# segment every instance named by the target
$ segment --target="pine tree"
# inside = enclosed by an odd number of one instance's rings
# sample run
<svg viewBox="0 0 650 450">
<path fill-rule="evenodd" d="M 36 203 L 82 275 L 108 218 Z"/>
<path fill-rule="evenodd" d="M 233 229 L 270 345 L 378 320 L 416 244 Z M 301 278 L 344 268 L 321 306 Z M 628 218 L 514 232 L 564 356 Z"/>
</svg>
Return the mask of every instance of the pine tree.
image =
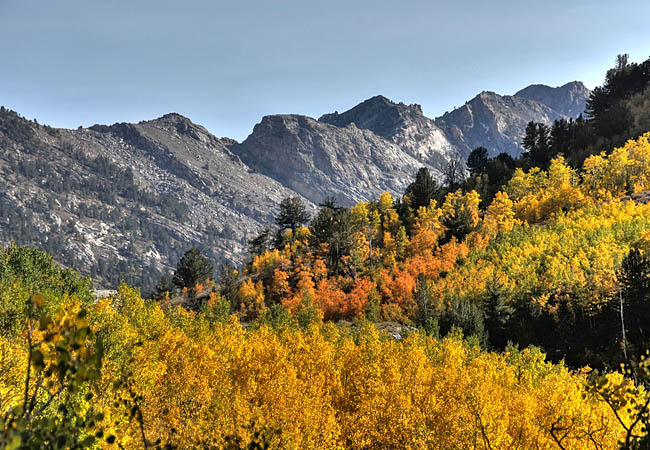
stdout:
<svg viewBox="0 0 650 450">
<path fill-rule="evenodd" d="M 160 300 L 164 299 L 166 295 L 172 296 L 177 286 L 173 283 L 172 279 L 168 276 L 162 276 L 158 284 L 154 288 L 154 290 L 152 294 L 152 298 L 156 300 Z"/>
<path fill-rule="evenodd" d="M 405 193 L 409 197 L 411 209 L 412 208 L 417 211 L 418 208 L 422 206 L 428 206 L 431 200 L 437 198 L 440 193 L 440 188 L 435 180 L 431 175 L 427 168 L 423 167 L 418 170 L 415 181 L 408 186 Z"/>
<path fill-rule="evenodd" d="M 290 228 L 294 236 L 298 227 L 307 223 L 311 216 L 307 213 L 305 203 L 297 196 L 295 197 L 288 197 L 282 200 L 280 207 L 280 211 L 276 219 L 276 223 L 282 230 Z"/>
<path fill-rule="evenodd" d="M 466 165 L 472 176 L 475 176 L 482 172 L 484 168 L 487 164 L 489 160 L 488 155 L 488 150 L 484 147 L 481 146 L 474 149 L 470 154 L 467 160 Z"/>
<path fill-rule="evenodd" d="M 447 163 L 444 173 L 444 185 L 447 187 L 448 191 L 452 191 L 456 190 L 459 186 L 465 179 L 465 164 L 462 160 L 458 159 L 453 159 Z"/>
<path fill-rule="evenodd" d="M 435 334 L 439 331 L 437 319 L 435 318 L 434 300 L 427 286 L 427 282 L 424 274 L 420 274 L 417 281 L 417 285 L 414 294 L 414 299 L 417 305 L 416 318 L 417 325 L 423 327 L 428 334 Z"/>
<path fill-rule="evenodd" d="M 623 340 L 623 345 L 631 348 L 623 348 L 629 356 L 636 357 L 650 345 L 650 259 L 646 258 L 638 249 L 632 249 L 624 259 L 621 267 L 616 276 L 620 284 L 619 301 L 613 303 L 618 305 L 621 324 L 621 336 Z"/>
<path fill-rule="evenodd" d="M 262 254 L 265 251 L 269 249 L 273 240 L 273 236 L 272 229 L 266 226 L 256 237 L 249 241 L 249 253 L 253 256 Z"/>
<path fill-rule="evenodd" d="M 172 279 L 173 284 L 180 289 L 185 288 L 193 289 L 197 283 L 201 283 L 213 276 L 213 266 L 201 253 L 197 248 L 193 248 L 186 252 L 177 265 L 176 270 Z"/>
</svg>

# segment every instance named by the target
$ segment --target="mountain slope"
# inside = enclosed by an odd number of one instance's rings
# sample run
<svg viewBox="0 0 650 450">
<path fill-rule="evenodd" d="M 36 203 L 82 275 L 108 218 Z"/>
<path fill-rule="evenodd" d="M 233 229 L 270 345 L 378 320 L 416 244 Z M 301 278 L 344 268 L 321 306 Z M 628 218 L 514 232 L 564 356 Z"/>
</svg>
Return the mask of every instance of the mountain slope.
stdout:
<svg viewBox="0 0 650 450">
<path fill-rule="evenodd" d="M 289 187 L 315 203 L 322 201 L 327 196 L 332 195 L 345 205 L 362 200 L 370 200 L 383 191 L 389 191 L 394 194 L 401 194 L 423 163 L 404 152 L 398 145 L 367 130 L 361 129 L 352 124 L 342 127 L 331 125 L 306 116 L 294 115 L 265 116 L 242 144 L 230 147 L 247 165 Z"/>
<path fill-rule="evenodd" d="M 76 130 L 54 129 L 27 121 L 4 109 L 0 114 L 0 207 L 0 242 L 14 241 L 46 248 L 62 262 L 92 276 L 98 287 L 113 287 L 123 278 L 149 288 L 163 271 L 170 269 L 189 246 L 198 245 L 216 262 L 242 263 L 249 240 L 266 224 L 271 223 L 282 198 L 297 194 L 265 176 L 253 173 L 227 147 L 232 141 L 219 139 L 180 115 L 170 114 L 159 119 L 133 124 L 122 123 Z"/>
<path fill-rule="evenodd" d="M 514 94 L 515 96 L 539 102 L 549 107 L 557 112 L 566 116 L 575 118 L 584 112 L 587 99 L 589 98 L 590 91 L 582 82 L 574 81 L 559 87 L 552 87 L 541 84 L 530 85 Z"/>
<path fill-rule="evenodd" d="M 336 112 L 319 117 L 319 121 L 342 127 L 354 123 L 358 128 L 370 130 L 377 135 L 387 139 L 400 147 L 404 151 L 415 159 L 443 170 L 450 159 L 458 156 L 456 150 L 433 120 L 425 117 L 419 104 L 407 105 L 403 103 L 395 103 L 383 96 L 375 96 L 340 114 Z"/>
<path fill-rule="evenodd" d="M 447 113 L 436 119 L 435 123 L 444 130 L 449 140 L 465 158 L 475 148 L 481 146 L 486 147 L 492 156 L 504 152 L 514 155 L 520 154 L 523 150 L 520 143 L 524 135 L 526 124 L 531 121 L 540 122 L 550 125 L 555 120 L 567 117 L 544 104 L 536 101 L 516 96 L 504 96 L 491 92 L 484 91 L 461 107 Z"/>
</svg>

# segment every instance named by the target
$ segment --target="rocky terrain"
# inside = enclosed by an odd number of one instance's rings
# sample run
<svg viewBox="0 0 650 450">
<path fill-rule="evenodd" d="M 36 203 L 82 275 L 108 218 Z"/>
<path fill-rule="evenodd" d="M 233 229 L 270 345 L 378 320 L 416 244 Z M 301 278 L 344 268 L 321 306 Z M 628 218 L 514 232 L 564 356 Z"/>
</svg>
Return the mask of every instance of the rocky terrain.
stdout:
<svg viewBox="0 0 650 450">
<path fill-rule="evenodd" d="M 438 118 L 434 121 L 444 132 L 457 151 L 466 157 L 473 149 L 479 146 L 486 147 L 492 157 L 504 151 L 515 156 L 520 155 L 523 151 L 521 144 L 527 123 L 531 121 L 541 122 L 550 125 L 557 119 L 576 117 L 583 111 L 590 92 L 581 82 L 573 82 L 557 88 L 541 85 L 532 85 L 511 96 L 484 91 L 460 107 Z"/>
<path fill-rule="evenodd" d="M 449 160 L 459 156 L 457 150 L 448 140 L 444 132 L 437 126 L 433 120 L 424 116 L 421 106 L 416 104 L 408 105 L 401 103 L 395 103 L 382 96 L 376 96 L 341 114 L 337 112 L 320 116 L 319 121 L 342 127 L 348 126 L 353 123 L 359 128 L 372 131 L 376 135 L 382 137 L 397 145 L 404 151 L 414 158 L 423 163 L 443 169 Z"/>
<path fill-rule="evenodd" d="M 146 293 L 164 273 L 170 271 L 187 248 L 197 246 L 217 264 L 227 262 L 240 265 L 245 259 L 249 241 L 265 226 L 273 223 L 280 201 L 287 196 L 303 196 L 311 212 L 326 196 L 334 196 L 344 205 L 377 198 L 384 190 L 400 196 L 419 168 L 426 165 L 438 178 L 450 160 L 466 157 L 473 148 L 483 145 L 494 155 L 502 151 L 518 155 L 526 124 L 532 120 L 550 123 L 555 119 L 577 115 L 590 91 L 575 81 L 557 89 L 535 84 L 510 97 L 484 91 L 461 107 L 435 120 L 425 117 L 420 106 L 396 103 L 382 96 L 372 97 L 346 112 L 326 114 L 317 119 L 296 115 L 266 115 L 243 143 L 216 137 L 187 118 L 173 113 L 137 124 L 121 123 L 73 130 L 56 129 L 27 120 L 4 108 L 0 109 L 0 243 L 16 242 L 45 248 L 61 262 L 92 276 L 97 288 L 114 288 L 121 279 L 144 288 Z"/>
<path fill-rule="evenodd" d="M 250 167 L 274 179 L 315 203 L 322 201 L 328 195 L 335 196 L 341 204 L 348 205 L 358 201 L 376 199 L 381 192 L 387 191 L 400 195 L 411 181 L 419 168 L 428 164 L 413 157 L 397 144 L 366 129 L 358 128 L 353 122 L 341 127 L 322 122 L 309 117 L 294 115 L 265 116 L 242 145 L 235 145 L 230 148 Z"/>
<path fill-rule="evenodd" d="M 589 98 L 590 91 L 582 82 L 574 81 L 560 87 L 554 88 L 541 84 L 530 85 L 514 94 L 514 96 L 536 101 L 549 107 L 557 112 L 566 116 L 575 118 L 584 112 L 586 100 Z"/>
<path fill-rule="evenodd" d="M 242 263 L 249 242 L 265 224 L 272 223 L 279 203 L 284 197 L 297 194 L 273 180 L 250 169 L 227 147 L 232 141 L 218 139 L 186 118 L 176 114 L 169 114 L 159 119 L 132 124 L 123 123 L 75 130 L 53 129 L 27 121 L 6 110 L 0 114 L 0 240 L 5 243 L 12 240 L 45 248 L 61 262 L 92 276 L 97 287 L 114 287 L 122 279 L 150 289 L 162 273 L 171 269 L 189 246 L 197 245 L 215 262 Z"/>
</svg>

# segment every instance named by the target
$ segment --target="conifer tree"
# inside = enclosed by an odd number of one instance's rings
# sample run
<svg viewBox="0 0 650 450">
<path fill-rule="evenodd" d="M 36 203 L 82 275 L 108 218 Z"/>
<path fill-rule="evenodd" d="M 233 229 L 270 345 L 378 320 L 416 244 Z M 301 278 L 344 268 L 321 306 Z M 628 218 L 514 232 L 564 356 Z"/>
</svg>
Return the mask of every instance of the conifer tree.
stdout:
<svg viewBox="0 0 650 450">
<path fill-rule="evenodd" d="M 618 305 L 621 324 L 621 337 L 623 341 L 623 349 L 629 356 L 637 357 L 639 353 L 646 349 L 650 343 L 650 259 L 646 258 L 638 249 L 632 249 L 623 261 L 621 268 L 617 273 L 617 277 L 620 284 L 619 301 L 613 303 Z M 633 350 L 636 354 L 630 354 Z"/>
<path fill-rule="evenodd" d="M 422 206 L 428 206 L 431 200 L 437 198 L 440 193 L 440 188 L 435 180 L 431 175 L 427 168 L 423 167 L 418 170 L 415 181 L 408 186 L 405 193 L 410 198 L 410 206 L 415 210 Z"/>
<path fill-rule="evenodd" d="M 489 161 L 487 148 L 481 146 L 474 149 L 469 155 L 466 163 L 467 167 L 470 172 L 472 176 L 475 176 L 482 172 L 482 171 Z"/>
<path fill-rule="evenodd" d="M 191 289 L 198 283 L 202 283 L 207 279 L 212 277 L 213 273 L 213 266 L 201 253 L 197 248 L 193 248 L 186 252 L 177 265 L 176 270 L 171 281 L 180 289 L 187 287 Z"/>
<path fill-rule="evenodd" d="M 276 219 L 277 225 L 283 230 L 290 229 L 294 235 L 297 228 L 309 221 L 310 215 L 307 213 L 305 203 L 297 196 L 295 197 L 288 197 L 282 200 L 280 207 L 280 211 Z"/>
</svg>

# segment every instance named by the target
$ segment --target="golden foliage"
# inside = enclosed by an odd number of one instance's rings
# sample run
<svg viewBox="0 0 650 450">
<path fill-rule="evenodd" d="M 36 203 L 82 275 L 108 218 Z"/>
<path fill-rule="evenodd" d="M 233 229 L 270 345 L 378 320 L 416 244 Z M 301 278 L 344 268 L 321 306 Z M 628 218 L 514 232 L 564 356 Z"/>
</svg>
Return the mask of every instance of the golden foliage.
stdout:
<svg viewBox="0 0 650 450">
<path fill-rule="evenodd" d="M 108 432 L 115 433 L 124 448 L 141 448 L 139 425 L 130 419 L 130 411 L 115 399 L 125 394 L 111 387 L 129 372 L 130 385 L 140 402 L 146 438 L 189 448 L 221 447 L 228 436 L 248 443 L 257 431 L 267 436 L 272 449 L 360 449 L 377 448 L 424 449 L 557 448 L 552 434 L 560 429 L 564 448 L 579 449 L 599 448 L 615 449 L 623 433 L 610 406 L 588 391 L 584 376 L 544 361 L 544 355 L 534 349 L 497 354 L 485 352 L 454 334 L 440 340 L 415 332 L 401 342 L 381 335 L 372 324 L 362 324 L 354 335 L 331 325 L 313 326 L 304 331 L 298 328 L 271 329 L 265 326 L 244 330 L 234 315 L 227 323 L 210 326 L 199 315 L 179 308 L 163 311 L 159 305 L 142 301 L 135 291 L 122 287 L 115 299 L 102 300 L 91 311 L 90 322 L 96 336 L 103 336 L 105 356 L 102 378 L 92 387 L 96 401 L 103 406 Z M 21 375 L 13 368 L 26 350 L 2 338 L 2 354 L 14 356 L 0 359 L 0 392 L 4 395 L 20 395 Z"/>
</svg>

